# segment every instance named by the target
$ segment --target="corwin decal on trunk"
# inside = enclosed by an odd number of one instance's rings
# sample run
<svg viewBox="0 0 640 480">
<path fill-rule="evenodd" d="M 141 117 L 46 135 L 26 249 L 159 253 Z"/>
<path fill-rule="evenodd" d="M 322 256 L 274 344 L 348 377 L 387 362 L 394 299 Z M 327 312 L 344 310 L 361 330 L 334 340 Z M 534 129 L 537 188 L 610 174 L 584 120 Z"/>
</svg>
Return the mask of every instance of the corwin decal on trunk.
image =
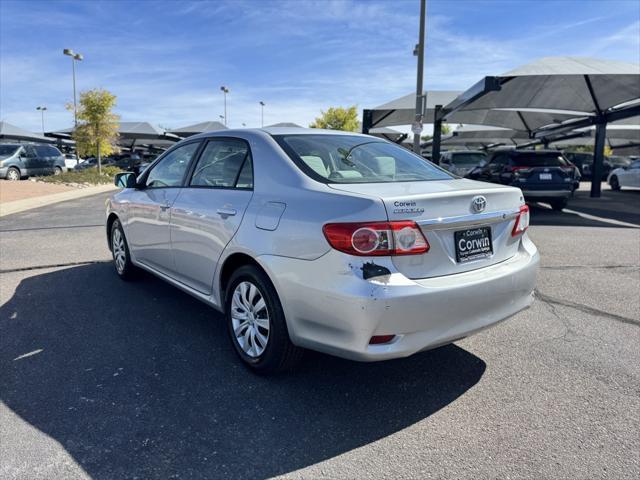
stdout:
<svg viewBox="0 0 640 480">
<path fill-rule="evenodd" d="M 405 214 L 420 215 L 424 213 L 424 208 L 418 207 L 415 201 L 394 201 L 394 207 L 393 214 Z"/>
</svg>

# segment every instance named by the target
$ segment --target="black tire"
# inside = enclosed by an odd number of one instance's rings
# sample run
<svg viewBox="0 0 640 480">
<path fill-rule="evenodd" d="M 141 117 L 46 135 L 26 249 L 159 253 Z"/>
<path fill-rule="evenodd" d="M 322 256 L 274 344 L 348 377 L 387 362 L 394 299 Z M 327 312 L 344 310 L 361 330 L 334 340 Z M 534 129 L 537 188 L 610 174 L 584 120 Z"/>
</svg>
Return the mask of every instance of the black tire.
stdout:
<svg viewBox="0 0 640 480">
<path fill-rule="evenodd" d="M 564 199 L 560 200 L 554 200 L 550 202 L 550 204 L 553 210 L 557 211 L 561 211 L 566 207 L 568 203 L 568 199 Z"/>
<path fill-rule="evenodd" d="M 111 226 L 110 237 L 110 246 L 116 272 L 120 278 L 127 281 L 135 278 L 138 269 L 132 264 L 127 240 L 120 221 L 116 219 Z M 123 252 L 123 257 L 118 259 L 120 252 Z"/>
<path fill-rule="evenodd" d="M 612 176 L 609 182 L 612 190 L 616 191 L 620 191 L 621 189 L 617 176 Z"/>
<path fill-rule="evenodd" d="M 13 181 L 19 181 L 21 178 L 21 173 L 19 169 L 15 167 L 10 167 L 7 171 L 6 176 L 6 180 Z"/>
<path fill-rule="evenodd" d="M 304 350 L 294 345 L 290 340 L 283 309 L 275 288 L 269 278 L 261 269 L 253 265 L 246 265 L 239 268 L 232 274 L 225 292 L 225 318 L 230 339 L 234 349 L 245 365 L 255 372 L 261 374 L 272 374 L 290 370 L 298 363 L 303 354 Z M 246 282 L 252 284 L 257 288 L 264 301 L 268 315 L 268 322 L 269 326 L 267 342 L 263 352 L 256 356 L 251 356 L 244 351 L 235 335 L 232 314 L 232 303 L 234 292 L 239 285 Z"/>
</svg>

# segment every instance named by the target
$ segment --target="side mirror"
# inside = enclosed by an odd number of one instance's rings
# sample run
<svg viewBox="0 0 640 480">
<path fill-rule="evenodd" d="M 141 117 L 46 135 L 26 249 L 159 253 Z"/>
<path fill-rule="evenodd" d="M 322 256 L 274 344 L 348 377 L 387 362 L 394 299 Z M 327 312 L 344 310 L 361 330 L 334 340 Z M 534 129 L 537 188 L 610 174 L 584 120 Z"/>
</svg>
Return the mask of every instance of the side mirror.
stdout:
<svg viewBox="0 0 640 480">
<path fill-rule="evenodd" d="M 123 188 L 133 188 L 137 187 L 136 176 L 133 172 L 123 172 L 121 173 L 117 173 L 114 178 L 114 183 L 116 187 Z"/>
<path fill-rule="evenodd" d="M 486 166 L 487 165 L 487 161 L 485 160 L 480 160 L 479 165 L 478 163 L 478 167 L 482 168 Z"/>
</svg>

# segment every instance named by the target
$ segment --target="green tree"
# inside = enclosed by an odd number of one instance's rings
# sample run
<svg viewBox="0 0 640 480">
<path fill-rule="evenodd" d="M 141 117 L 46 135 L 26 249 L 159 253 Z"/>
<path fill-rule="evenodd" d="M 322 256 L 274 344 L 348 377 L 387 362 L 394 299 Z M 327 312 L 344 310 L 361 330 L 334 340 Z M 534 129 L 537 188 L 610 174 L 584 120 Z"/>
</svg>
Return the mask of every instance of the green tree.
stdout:
<svg viewBox="0 0 640 480">
<path fill-rule="evenodd" d="M 441 125 L 441 135 L 447 135 L 451 133 L 451 128 L 448 124 L 443 122 Z M 431 135 L 423 135 L 422 137 L 421 135 L 421 140 L 426 141 L 430 140 L 434 137 Z"/>
<path fill-rule="evenodd" d="M 78 154 L 82 156 L 96 156 L 98 160 L 98 169 L 101 174 L 101 156 L 113 154 L 117 149 L 118 128 L 119 116 L 111 112 L 116 103 L 116 96 L 105 90 L 99 89 L 94 89 L 80 93 L 80 100 L 77 114 L 78 124 L 73 134 Z"/>
<path fill-rule="evenodd" d="M 350 131 L 354 132 L 359 131 L 360 125 L 358 119 L 358 115 L 356 105 L 347 108 L 341 107 L 330 107 L 326 112 L 321 110 L 321 115 L 316 118 L 314 122 L 310 124 L 310 128 L 316 128 L 336 130 Z"/>
</svg>

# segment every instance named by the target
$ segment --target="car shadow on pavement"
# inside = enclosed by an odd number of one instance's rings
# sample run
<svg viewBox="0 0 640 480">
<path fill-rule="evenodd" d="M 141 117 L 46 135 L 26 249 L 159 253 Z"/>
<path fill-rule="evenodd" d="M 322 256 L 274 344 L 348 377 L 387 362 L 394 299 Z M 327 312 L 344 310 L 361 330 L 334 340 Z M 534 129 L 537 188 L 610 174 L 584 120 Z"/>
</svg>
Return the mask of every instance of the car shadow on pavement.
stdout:
<svg viewBox="0 0 640 480">
<path fill-rule="evenodd" d="M 419 422 L 457 399 L 478 382 L 487 367 L 482 360 L 454 344 L 400 360 L 367 364 L 348 361 L 310 352 L 296 372 L 275 377 L 257 377 L 238 363 L 219 313 L 149 275 L 129 284 L 120 281 L 106 262 L 35 275 L 22 280 L 11 299 L 0 308 L 0 401 L 31 425 L 58 442 L 92 478 L 167 478 L 173 475 L 214 478 L 264 478 L 297 470 L 375 441 Z"/>
<path fill-rule="evenodd" d="M 568 211 L 557 212 L 543 205 L 535 203 L 530 203 L 531 213 L 531 225 L 562 226 L 620 228 L 635 228 L 631 225 L 640 226 L 640 191 L 629 190 L 619 191 L 603 190 L 600 198 L 591 198 L 588 191 L 579 191 L 571 198 L 567 207 Z M 631 224 L 626 226 L 614 223 L 607 220 Z"/>
</svg>

